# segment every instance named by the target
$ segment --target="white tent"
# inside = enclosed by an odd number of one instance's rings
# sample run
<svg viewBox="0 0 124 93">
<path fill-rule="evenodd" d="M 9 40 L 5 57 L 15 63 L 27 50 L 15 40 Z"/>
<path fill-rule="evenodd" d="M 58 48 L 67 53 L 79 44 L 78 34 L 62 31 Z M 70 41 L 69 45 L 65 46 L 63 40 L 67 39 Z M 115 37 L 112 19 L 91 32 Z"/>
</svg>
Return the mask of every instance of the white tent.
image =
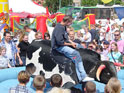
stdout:
<svg viewBox="0 0 124 93">
<path fill-rule="evenodd" d="M 35 4 L 30 0 L 8 0 L 9 4 L 9 9 L 12 9 L 14 13 L 15 12 L 26 12 L 34 14 L 37 13 L 46 13 L 46 8 L 43 7 Z"/>
</svg>

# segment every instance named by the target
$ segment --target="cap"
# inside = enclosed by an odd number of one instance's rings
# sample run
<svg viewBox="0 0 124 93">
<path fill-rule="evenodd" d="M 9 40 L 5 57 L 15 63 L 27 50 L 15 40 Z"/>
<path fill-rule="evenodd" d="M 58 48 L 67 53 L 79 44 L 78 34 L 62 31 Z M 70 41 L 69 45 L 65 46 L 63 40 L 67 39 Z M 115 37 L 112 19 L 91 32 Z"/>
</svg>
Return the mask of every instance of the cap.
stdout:
<svg viewBox="0 0 124 93">
<path fill-rule="evenodd" d="M 109 45 L 109 42 L 108 41 L 104 41 L 103 44 Z"/>
</svg>

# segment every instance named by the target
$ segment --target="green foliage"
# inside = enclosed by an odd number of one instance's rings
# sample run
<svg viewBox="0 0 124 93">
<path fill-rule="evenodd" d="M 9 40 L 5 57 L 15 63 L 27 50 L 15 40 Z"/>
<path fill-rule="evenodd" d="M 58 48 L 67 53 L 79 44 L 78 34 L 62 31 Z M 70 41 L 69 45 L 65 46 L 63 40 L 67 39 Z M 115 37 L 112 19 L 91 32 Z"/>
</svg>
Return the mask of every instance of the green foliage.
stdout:
<svg viewBox="0 0 124 93">
<path fill-rule="evenodd" d="M 59 0 L 45 0 L 45 3 L 43 5 L 48 7 L 49 11 L 55 13 L 59 8 L 59 4 L 60 6 Z M 81 6 L 96 6 L 98 4 L 105 4 L 100 0 L 81 0 Z M 73 4 L 73 0 L 61 0 L 61 7 L 68 6 L 68 5 L 72 5 Z M 111 0 L 113 1 L 107 4 L 104 5 L 112 5 L 117 4 L 124 5 L 124 1 L 123 3 L 121 0 Z"/>
<path fill-rule="evenodd" d="M 82 1 L 81 5 L 84 6 L 96 6 L 97 4 L 105 5 L 101 0 L 82 0 Z M 120 4 L 123 5 L 124 5 L 124 1 L 123 3 L 121 0 L 111 0 L 113 1 L 107 4 L 105 4 L 106 5 L 110 5 L 119 4 L 120 6 Z"/>
<path fill-rule="evenodd" d="M 96 6 L 98 2 L 96 1 L 98 0 L 82 0 L 82 1 L 81 5 L 86 6 Z"/>
<path fill-rule="evenodd" d="M 59 6 L 61 4 L 61 7 L 68 6 L 68 5 L 72 5 L 73 0 L 61 0 L 61 2 L 59 5 L 59 1 L 60 0 L 46 0 L 44 4 L 43 5 L 43 6 L 47 6 L 50 12 L 51 12 L 55 13 L 59 8 Z"/>
</svg>

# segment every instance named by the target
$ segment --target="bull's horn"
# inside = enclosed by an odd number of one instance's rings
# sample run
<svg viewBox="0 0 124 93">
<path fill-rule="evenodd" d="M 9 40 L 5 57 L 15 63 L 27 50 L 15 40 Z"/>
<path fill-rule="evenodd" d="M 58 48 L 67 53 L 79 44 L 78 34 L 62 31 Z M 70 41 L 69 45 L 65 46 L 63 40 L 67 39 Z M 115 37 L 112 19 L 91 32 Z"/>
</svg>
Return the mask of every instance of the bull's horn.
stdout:
<svg viewBox="0 0 124 93">
<path fill-rule="evenodd" d="M 124 67 L 124 64 L 114 62 L 114 64 L 115 66 Z"/>
<path fill-rule="evenodd" d="M 107 67 L 104 65 L 100 65 L 98 69 L 97 68 L 96 77 L 99 82 L 100 80 L 100 75 L 103 69 Z"/>
</svg>

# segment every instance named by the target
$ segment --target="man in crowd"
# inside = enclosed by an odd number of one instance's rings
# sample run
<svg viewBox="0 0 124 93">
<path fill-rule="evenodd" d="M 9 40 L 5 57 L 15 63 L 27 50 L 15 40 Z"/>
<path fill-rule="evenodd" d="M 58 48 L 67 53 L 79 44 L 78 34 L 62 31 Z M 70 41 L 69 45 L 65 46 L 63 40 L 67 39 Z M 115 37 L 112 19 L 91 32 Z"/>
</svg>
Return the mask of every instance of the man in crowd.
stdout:
<svg viewBox="0 0 124 93">
<path fill-rule="evenodd" d="M 25 26 L 24 29 L 26 32 L 30 32 L 28 34 L 28 39 L 29 37 L 28 42 L 31 43 L 35 38 L 35 33 L 32 29 L 27 26 Z"/>
<path fill-rule="evenodd" d="M 6 48 L 6 55 L 5 55 L 10 61 L 10 65 L 13 67 L 15 67 L 16 63 L 15 57 L 17 53 L 18 52 L 16 47 L 14 43 L 14 42 L 11 41 L 11 36 L 10 32 L 4 32 L 4 39 L 1 41 L 0 46 L 1 47 L 2 46 Z M 20 64 L 21 66 L 23 64 L 19 55 L 18 56 Z"/>
<path fill-rule="evenodd" d="M 121 35 L 119 30 L 116 30 L 114 33 L 114 38 L 115 36 L 114 40 L 111 41 L 110 44 L 113 42 L 116 42 L 117 43 L 119 52 L 124 53 L 124 40 L 121 39 Z"/>
</svg>

